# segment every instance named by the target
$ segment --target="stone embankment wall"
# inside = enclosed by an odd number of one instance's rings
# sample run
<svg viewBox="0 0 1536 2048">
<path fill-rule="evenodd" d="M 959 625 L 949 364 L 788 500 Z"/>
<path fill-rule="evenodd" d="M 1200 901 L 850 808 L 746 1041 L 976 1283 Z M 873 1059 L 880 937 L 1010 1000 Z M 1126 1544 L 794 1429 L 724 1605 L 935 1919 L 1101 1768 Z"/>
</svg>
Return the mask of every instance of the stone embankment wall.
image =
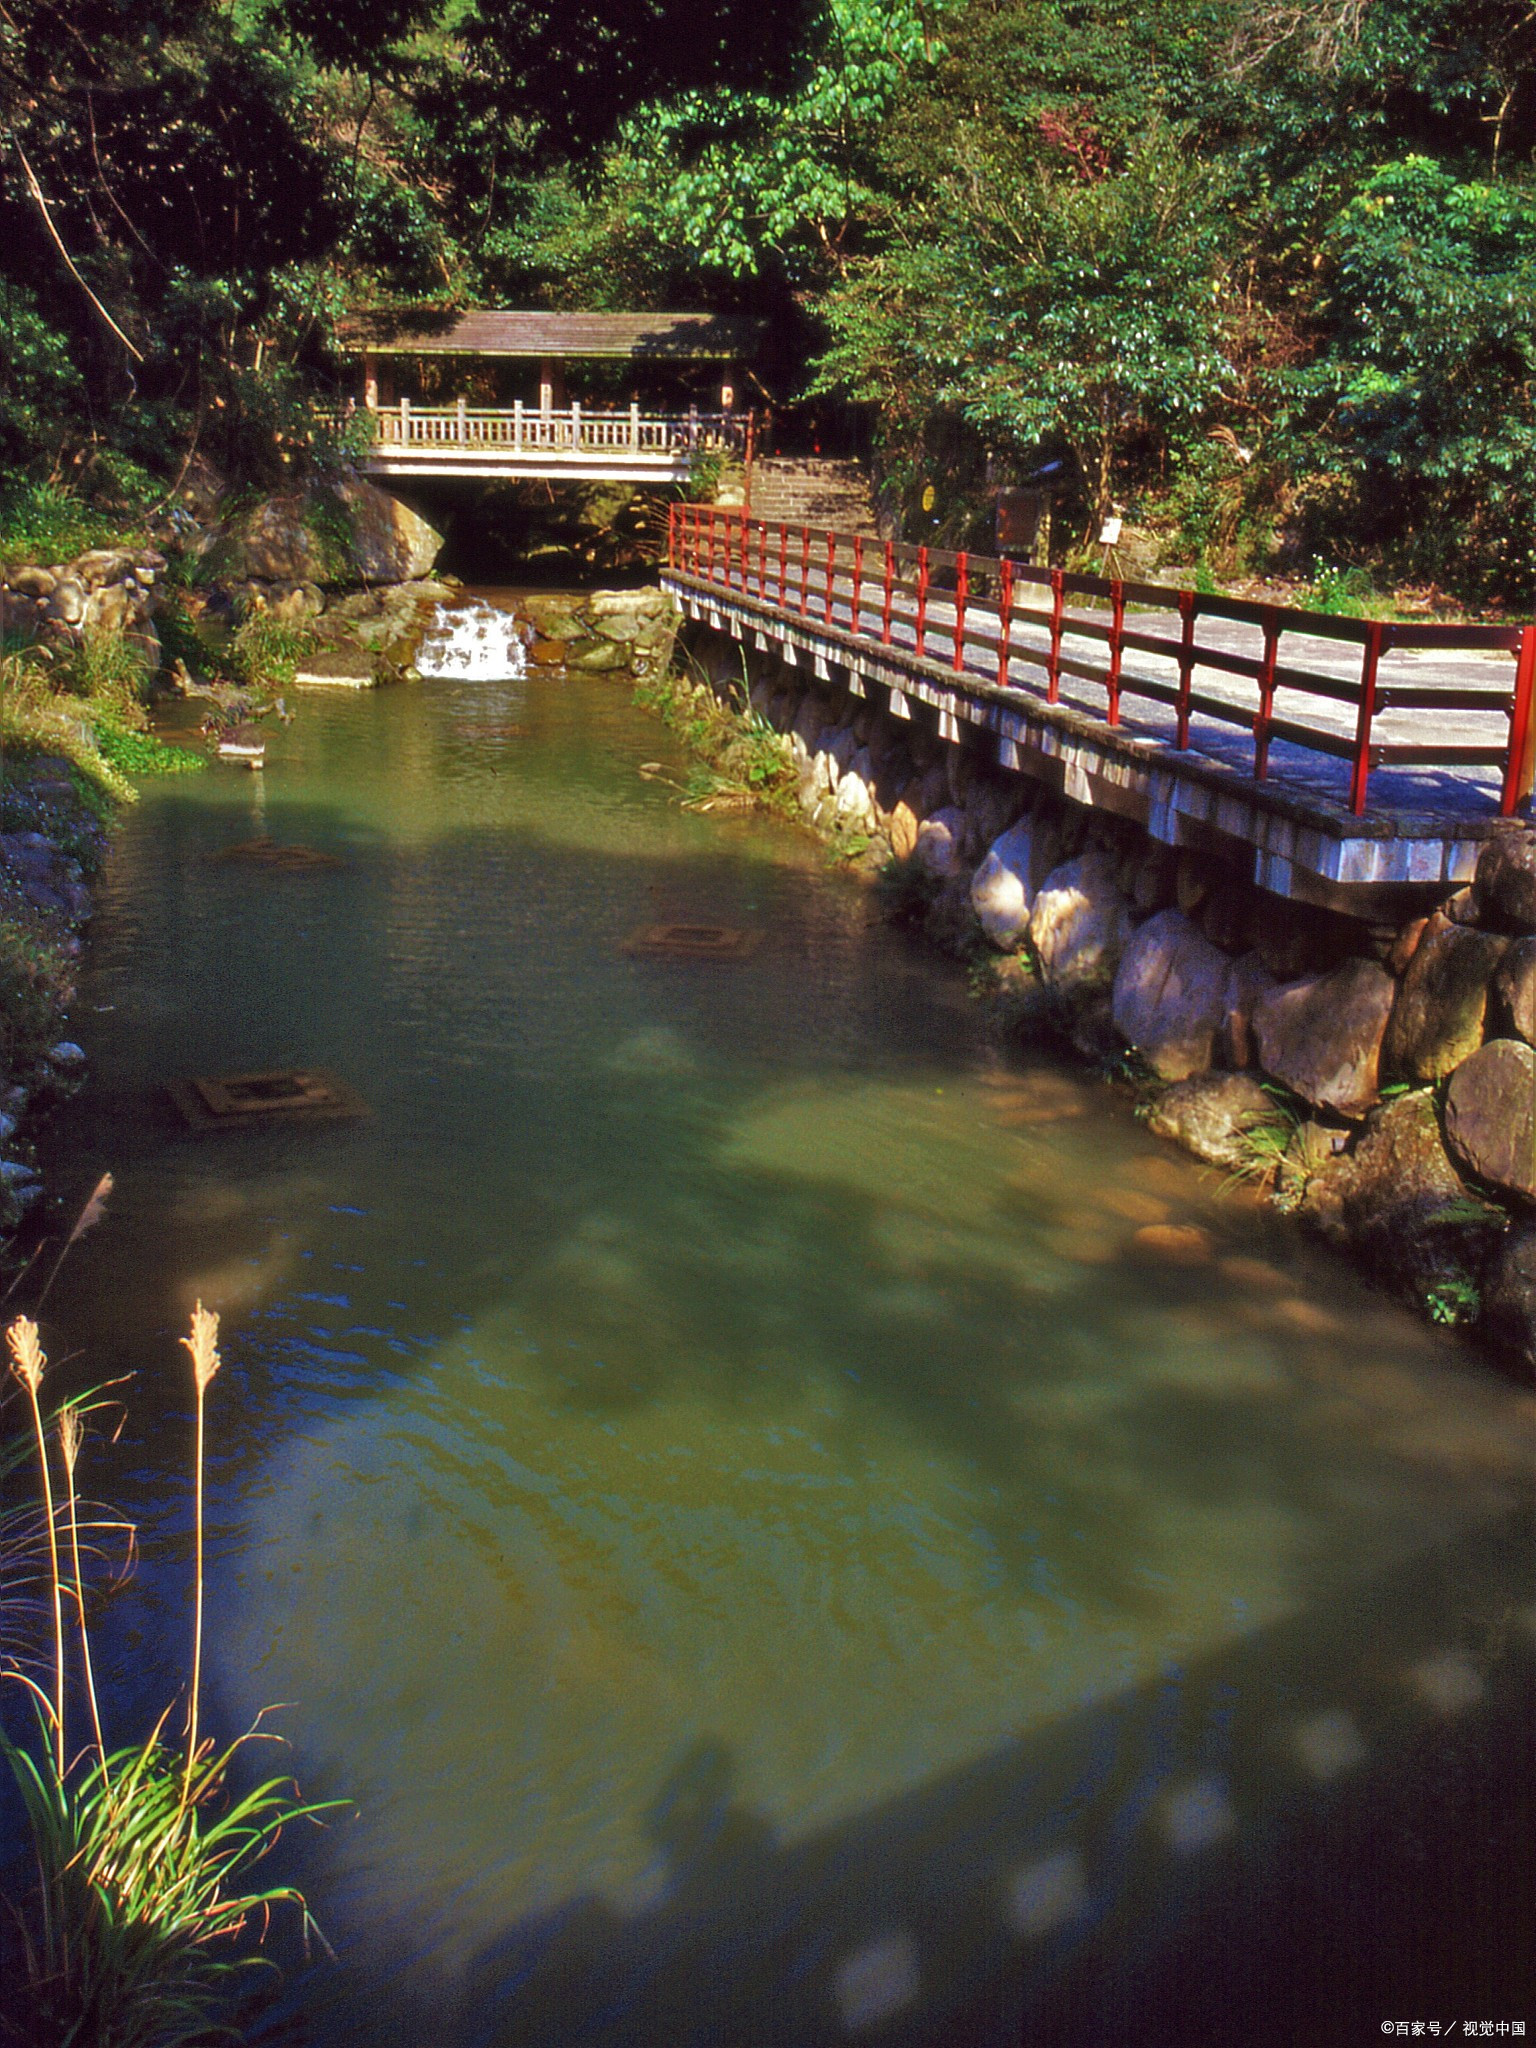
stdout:
<svg viewBox="0 0 1536 2048">
<path fill-rule="evenodd" d="M 535 667 L 560 667 L 576 673 L 630 673 L 638 679 L 664 671 L 670 662 L 682 614 L 675 601 L 654 585 L 633 589 L 531 595 L 518 598 L 512 608 L 531 628 L 530 659 Z"/>
<path fill-rule="evenodd" d="M 106 831 L 82 801 L 68 763 L 59 758 L 34 756 L 18 770 L 8 766 L 5 787 L 5 829 L 0 831 L 0 915 L 27 934 L 32 966 L 31 987 L 5 991 L 3 1062 L 0 1066 L 0 1233 L 16 1228 L 44 1192 L 29 1134 L 29 1123 L 78 1087 L 84 1074 L 84 1054 L 76 1043 L 53 1035 L 61 1025 L 93 905 L 89 883 L 105 855 Z"/>
<path fill-rule="evenodd" d="M 1410 915 L 1371 920 L 1284 901 L 1259 890 L 1214 854 L 1162 847 L 1136 825 L 1071 802 L 962 743 L 944 741 L 921 714 L 904 719 L 761 651 L 746 655 L 752 711 L 775 728 L 796 768 L 804 815 L 871 866 L 886 864 L 900 902 L 938 939 L 989 961 L 1000 1014 L 1014 1031 L 1050 1031 L 1086 1056 L 1138 1076 L 1153 1128 L 1224 1171 L 1252 1179 L 1441 1320 L 1471 1324 L 1528 1374 L 1536 1368 L 1536 836 L 1519 826 L 1489 842 L 1472 886 Z M 740 696 L 744 650 L 729 637 L 693 626 L 684 642 L 691 661 L 718 694 Z"/>
<path fill-rule="evenodd" d="M 0 574 L 1 625 L 8 639 L 67 648 L 76 647 L 92 634 L 123 634 L 139 649 L 151 670 L 159 664 L 160 645 L 154 622 L 157 588 L 167 567 L 166 556 L 152 547 L 92 550 L 65 564 L 15 566 Z"/>
</svg>

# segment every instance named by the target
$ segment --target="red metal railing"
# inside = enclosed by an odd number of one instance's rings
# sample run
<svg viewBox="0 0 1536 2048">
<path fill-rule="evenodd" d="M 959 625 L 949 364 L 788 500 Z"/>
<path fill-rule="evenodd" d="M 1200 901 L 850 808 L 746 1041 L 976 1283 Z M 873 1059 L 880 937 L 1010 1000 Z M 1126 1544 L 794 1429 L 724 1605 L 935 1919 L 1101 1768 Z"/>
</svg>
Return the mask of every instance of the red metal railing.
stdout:
<svg viewBox="0 0 1536 2048">
<path fill-rule="evenodd" d="M 769 572 L 769 529 L 740 510 L 680 503 L 671 508 L 668 561 L 673 569 L 862 640 L 935 661 L 931 638 L 941 635 L 939 660 L 951 674 L 973 676 L 980 688 L 1038 697 L 1039 685 L 1024 670 L 1044 671 L 1046 702 L 1059 703 L 1064 678 L 1103 692 L 1102 716 L 1118 726 L 1127 698 L 1173 709 L 1176 745 L 1187 749 L 1193 716 L 1252 732 L 1254 779 L 1267 780 L 1275 740 L 1349 762 L 1349 803 L 1356 816 L 1365 811 L 1371 772 L 1376 767 L 1496 768 L 1500 775 L 1500 812 L 1512 817 L 1526 805 L 1536 770 L 1536 626 L 1456 626 L 1365 621 L 1154 585 L 1032 568 L 1009 561 L 885 542 L 875 564 L 881 583 L 877 625 L 864 537 L 776 526 L 777 589 Z M 1385 656 L 1403 653 L 1510 657 L 1510 668 L 1490 686 L 1471 677 L 1424 683 L 1382 671 Z M 1488 738 L 1447 738 L 1432 719 L 1383 739 L 1377 721 L 1387 712 L 1479 714 L 1489 724 Z M 1284 637 L 1302 636 L 1360 650 L 1357 674 L 1280 660 Z M 1247 653 L 1199 634 L 1202 620 L 1257 628 L 1260 651 Z M 1125 664 L 1128 654 L 1163 664 L 1162 674 Z M 1227 695 L 1196 681 L 1200 671 L 1225 680 Z"/>
</svg>

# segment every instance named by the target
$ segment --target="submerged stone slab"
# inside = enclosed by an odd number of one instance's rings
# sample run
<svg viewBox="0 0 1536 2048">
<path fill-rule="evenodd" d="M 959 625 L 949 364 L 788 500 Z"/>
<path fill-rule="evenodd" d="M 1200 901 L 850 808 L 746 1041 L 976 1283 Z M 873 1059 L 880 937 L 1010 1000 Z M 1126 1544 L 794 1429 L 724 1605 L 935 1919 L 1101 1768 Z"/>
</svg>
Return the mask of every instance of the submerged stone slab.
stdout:
<svg viewBox="0 0 1536 2048">
<path fill-rule="evenodd" d="M 168 1091 L 189 1127 L 200 1132 L 248 1128 L 277 1120 L 324 1121 L 367 1114 L 365 1102 L 348 1084 L 324 1070 L 302 1069 L 192 1078 L 168 1083 Z"/>
<path fill-rule="evenodd" d="M 716 961 L 734 961 L 746 958 L 756 949 L 759 935 L 753 932 L 715 925 L 695 923 L 673 923 L 641 927 L 625 941 L 623 951 L 642 957 Z"/>
</svg>

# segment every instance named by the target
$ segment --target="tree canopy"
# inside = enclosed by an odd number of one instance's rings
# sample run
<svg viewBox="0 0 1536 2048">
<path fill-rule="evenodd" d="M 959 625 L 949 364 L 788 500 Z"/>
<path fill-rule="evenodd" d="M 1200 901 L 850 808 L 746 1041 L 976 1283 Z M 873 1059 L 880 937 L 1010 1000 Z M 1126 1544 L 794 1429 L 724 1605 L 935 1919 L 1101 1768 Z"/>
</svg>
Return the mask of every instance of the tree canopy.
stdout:
<svg viewBox="0 0 1536 2048">
<path fill-rule="evenodd" d="M 860 0 L 172 0 L 10 0 L 0 7 L 0 281 L 6 337 L 0 371 L 0 454 L 14 468 L 107 489 L 159 488 L 195 443 L 241 474 L 273 474 L 303 460 L 306 407 L 339 386 L 334 327 L 344 309 L 411 304 L 707 307 L 768 313 L 782 341 L 775 398 L 842 404 L 909 524 L 931 491 L 941 535 L 981 538 L 991 479 L 1057 465 L 1069 536 L 1118 505 L 1217 566 L 1352 559 L 1512 603 L 1535 589 L 1536 15 L 1519 0 Z"/>
</svg>

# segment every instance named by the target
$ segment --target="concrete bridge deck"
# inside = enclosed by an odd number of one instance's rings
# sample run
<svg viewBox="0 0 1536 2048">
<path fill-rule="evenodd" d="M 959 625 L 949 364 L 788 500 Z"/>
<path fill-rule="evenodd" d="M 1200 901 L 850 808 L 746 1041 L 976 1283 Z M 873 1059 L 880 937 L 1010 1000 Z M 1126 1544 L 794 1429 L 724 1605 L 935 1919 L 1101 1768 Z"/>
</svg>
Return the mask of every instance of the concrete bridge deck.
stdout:
<svg viewBox="0 0 1536 2048">
<path fill-rule="evenodd" d="M 1389 889 L 1443 893 L 1469 879 L 1485 838 L 1525 819 L 1530 800 L 1536 628 L 1387 627 L 1079 577 L 1015 581 L 1012 565 L 761 526 L 713 508 L 677 507 L 666 584 L 693 618 L 882 701 L 895 716 L 932 715 L 943 738 L 986 749 L 1001 765 L 1042 778 L 1076 800 L 1138 819 L 1157 840 L 1216 846 L 1275 894 L 1360 910 Z"/>
</svg>

